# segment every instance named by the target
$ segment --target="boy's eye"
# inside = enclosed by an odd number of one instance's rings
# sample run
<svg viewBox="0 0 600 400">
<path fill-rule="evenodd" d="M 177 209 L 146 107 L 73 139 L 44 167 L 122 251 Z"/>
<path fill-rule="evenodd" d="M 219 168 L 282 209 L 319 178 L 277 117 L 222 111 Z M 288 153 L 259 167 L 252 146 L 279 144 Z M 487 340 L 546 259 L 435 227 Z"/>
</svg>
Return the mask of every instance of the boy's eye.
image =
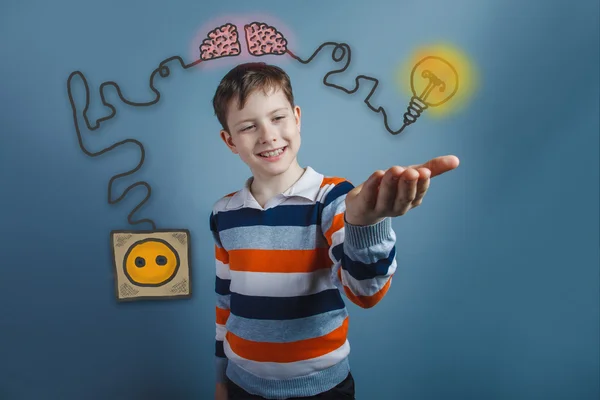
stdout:
<svg viewBox="0 0 600 400">
<path fill-rule="evenodd" d="M 285 118 L 285 116 L 278 116 L 273 119 L 277 120 L 280 120 Z"/>
<path fill-rule="evenodd" d="M 253 127 L 255 126 L 253 125 L 249 125 L 251 126 L 248 126 L 242 129 L 241 131 L 246 131 L 252 128 Z"/>
</svg>

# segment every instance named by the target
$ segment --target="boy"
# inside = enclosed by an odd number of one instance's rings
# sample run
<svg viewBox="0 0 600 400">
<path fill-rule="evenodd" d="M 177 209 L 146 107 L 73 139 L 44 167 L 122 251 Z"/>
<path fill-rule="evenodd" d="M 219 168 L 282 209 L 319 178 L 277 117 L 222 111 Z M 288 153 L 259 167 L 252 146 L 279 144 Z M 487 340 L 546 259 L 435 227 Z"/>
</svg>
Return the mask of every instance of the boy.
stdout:
<svg viewBox="0 0 600 400">
<path fill-rule="evenodd" d="M 362 185 L 355 187 L 345 179 L 323 176 L 310 167 L 302 168 L 296 160 L 301 141 L 301 109 L 295 104 L 288 75 L 280 68 L 262 63 L 246 63 L 233 68 L 222 80 L 213 99 L 215 113 L 222 127 L 221 137 L 230 150 L 247 164 L 252 173 L 244 188 L 217 201 L 210 216 L 210 227 L 215 240 L 216 276 L 216 344 L 217 376 L 216 399 L 354 399 L 354 383 L 348 362 L 349 344 L 347 340 L 348 316 L 341 294 L 359 306 L 369 308 L 378 303 L 388 291 L 396 268 L 395 237 L 390 217 L 398 216 L 419 205 L 429 186 L 430 177 L 458 167 L 458 159 L 452 156 L 436 158 L 425 165 L 404 168 L 396 166 L 384 171 L 377 171 Z"/>
</svg>

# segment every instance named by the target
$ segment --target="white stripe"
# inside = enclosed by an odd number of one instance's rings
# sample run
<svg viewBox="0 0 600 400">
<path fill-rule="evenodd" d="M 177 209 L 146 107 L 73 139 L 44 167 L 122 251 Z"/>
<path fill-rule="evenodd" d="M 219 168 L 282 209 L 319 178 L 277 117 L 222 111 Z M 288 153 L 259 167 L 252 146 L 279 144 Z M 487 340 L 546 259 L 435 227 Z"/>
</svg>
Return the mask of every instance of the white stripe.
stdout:
<svg viewBox="0 0 600 400">
<path fill-rule="evenodd" d="M 264 362 L 257 362 L 243 358 L 233 352 L 226 339 L 224 341 L 224 351 L 228 359 L 247 371 L 261 378 L 274 379 L 288 379 L 296 377 L 303 376 L 325 369 L 334 365 L 346 357 L 347 357 L 350 351 L 350 346 L 348 340 L 339 348 L 325 355 L 307 360 L 286 363 Z"/>
<path fill-rule="evenodd" d="M 225 264 L 220 261 L 221 260 L 215 259 L 216 265 L 216 276 L 220 278 L 220 279 L 224 279 L 228 280 L 232 278 L 230 278 L 230 273 L 229 264 Z"/>
<path fill-rule="evenodd" d="M 345 246 L 344 251 L 347 256 L 354 261 L 358 261 L 367 264 L 374 263 L 389 256 L 395 244 L 396 236 L 392 229 L 389 238 L 365 248 L 358 248 L 350 246 Z"/>
<path fill-rule="evenodd" d="M 296 196 L 293 196 L 289 197 L 285 197 L 282 203 L 278 204 L 280 205 L 284 205 L 288 206 L 292 205 L 308 205 L 313 204 L 315 203 L 311 200 L 303 197 Z"/>
<path fill-rule="evenodd" d="M 362 280 L 357 280 L 353 277 L 345 270 L 341 269 L 342 282 L 357 296 L 371 296 L 380 291 L 387 282 L 388 278 L 396 271 L 396 260 L 394 259 L 389 268 L 386 276 L 377 277 L 372 279 Z"/>
<path fill-rule="evenodd" d="M 315 294 L 325 290 L 336 288 L 331 279 L 331 268 L 324 268 L 316 271 L 303 273 L 272 273 L 231 271 L 231 280 L 230 291 L 243 295 L 254 296 L 288 297 Z"/>
<path fill-rule="evenodd" d="M 322 227 L 324 232 L 329 230 L 332 224 L 334 219 L 337 215 L 345 212 L 345 200 L 348 195 L 344 194 L 338 197 L 334 200 L 326 207 L 322 210 Z"/>
<path fill-rule="evenodd" d="M 331 239 L 332 243 L 331 247 L 333 247 L 340 243 L 344 241 L 345 237 L 345 228 L 343 225 L 343 227 L 333 233 Z"/>
<path fill-rule="evenodd" d="M 329 193 L 335 186 L 336 185 L 331 183 L 321 187 L 316 199 L 317 202 L 324 203 L 326 197 Z"/>
<path fill-rule="evenodd" d="M 225 325 L 220 324 L 216 323 L 216 334 L 215 339 L 219 341 L 223 341 L 225 337 L 227 330 L 225 326 Z"/>
</svg>

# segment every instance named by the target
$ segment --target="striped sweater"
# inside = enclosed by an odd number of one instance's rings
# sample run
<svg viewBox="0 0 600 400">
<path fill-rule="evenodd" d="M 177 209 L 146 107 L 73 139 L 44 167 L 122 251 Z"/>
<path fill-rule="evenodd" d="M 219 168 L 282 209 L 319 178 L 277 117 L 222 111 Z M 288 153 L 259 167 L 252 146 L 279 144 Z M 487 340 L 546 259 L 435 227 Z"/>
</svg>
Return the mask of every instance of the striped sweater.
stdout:
<svg viewBox="0 0 600 400">
<path fill-rule="evenodd" d="M 350 348 L 347 338 L 349 318 L 341 293 L 360 307 L 369 308 L 378 303 L 388 291 L 396 268 L 395 245 L 396 237 L 389 218 L 369 227 L 353 226 L 344 222 L 345 196 L 354 186 L 343 178 L 326 177 L 307 167 L 301 178 L 288 190 L 272 199 L 263 208 L 256 202 L 249 189 L 251 177 L 242 190 L 225 196 L 215 203 L 209 220 L 215 243 L 216 279 L 216 343 L 217 381 L 223 381 L 226 376 L 247 391 L 270 399 L 309 396 L 329 390 L 343 380 L 350 370 L 348 359 Z"/>
</svg>

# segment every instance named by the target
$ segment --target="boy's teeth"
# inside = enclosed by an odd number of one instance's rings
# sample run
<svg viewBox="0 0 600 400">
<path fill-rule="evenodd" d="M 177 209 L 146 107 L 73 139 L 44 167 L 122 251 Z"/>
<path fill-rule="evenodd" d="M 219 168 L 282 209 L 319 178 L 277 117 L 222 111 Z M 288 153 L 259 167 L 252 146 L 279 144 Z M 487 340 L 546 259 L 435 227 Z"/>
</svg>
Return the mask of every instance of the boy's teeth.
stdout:
<svg viewBox="0 0 600 400">
<path fill-rule="evenodd" d="M 260 154 L 261 156 L 266 157 L 272 157 L 277 156 L 283 152 L 283 149 L 279 149 L 277 150 L 269 152 L 261 153 Z"/>
</svg>

